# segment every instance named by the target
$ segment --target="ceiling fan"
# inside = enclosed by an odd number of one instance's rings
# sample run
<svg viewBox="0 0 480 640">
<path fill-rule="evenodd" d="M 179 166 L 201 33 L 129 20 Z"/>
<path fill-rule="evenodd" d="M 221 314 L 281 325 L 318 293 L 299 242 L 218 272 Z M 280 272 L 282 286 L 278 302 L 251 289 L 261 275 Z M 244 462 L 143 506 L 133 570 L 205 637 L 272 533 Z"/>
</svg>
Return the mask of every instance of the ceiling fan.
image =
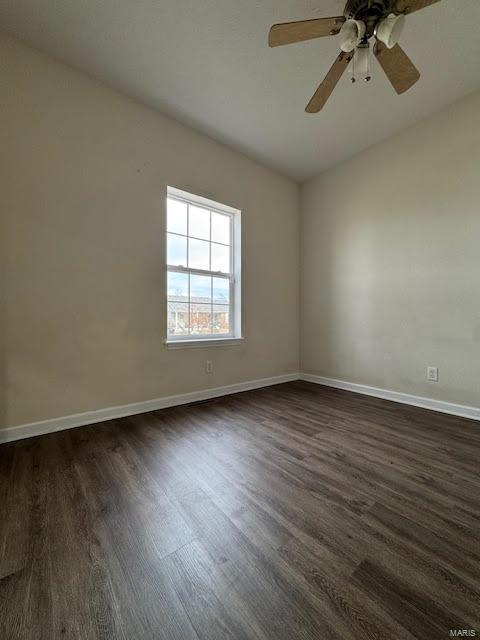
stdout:
<svg viewBox="0 0 480 640">
<path fill-rule="evenodd" d="M 420 73 L 397 42 L 403 31 L 406 15 L 418 11 L 436 3 L 441 0 L 347 0 L 343 15 L 339 16 L 278 24 L 271 26 L 268 44 L 272 47 L 299 42 L 321 37 L 340 35 L 340 45 L 341 51 L 322 82 L 306 107 L 307 113 L 318 113 L 323 107 L 346 69 L 353 59 L 351 79 L 354 83 L 359 76 L 368 82 L 371 78 L 370 71 L 370 39 L 374 39 L 372 51 L 398 94 L 404 93 L 418 81 Z"/>
</svg>

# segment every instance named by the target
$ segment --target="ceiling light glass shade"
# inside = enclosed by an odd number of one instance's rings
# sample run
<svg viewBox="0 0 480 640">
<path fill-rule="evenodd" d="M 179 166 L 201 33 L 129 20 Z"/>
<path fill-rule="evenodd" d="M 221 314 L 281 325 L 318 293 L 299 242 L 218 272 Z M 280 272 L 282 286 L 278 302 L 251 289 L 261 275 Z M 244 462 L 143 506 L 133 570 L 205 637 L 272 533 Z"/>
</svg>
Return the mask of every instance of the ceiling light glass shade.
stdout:
<svg viewBox="0 0 480 640">
<path fill-rule="evenodd" d="M 365 77 L 369 75 L 370 59 L 370 49 L 368 45 L 364 47 L 358 47 L 355 51 L 354 62 L 355 73 L 361 77 Z"/>
<path fill-rule="evenodd" d="M 364 36 L 366 29 L 365 23 L 350 18 L 349 20 L 345 21 L 340 31 L 340 47 L 343 52 L 352 52 L 358 45 Z"/>
<path fill-rule="evenodd" d="M 390 49 L 396 45 L 402 34 L 405 23 L 405 15 L 400 15 L 396 16 L 391 14 L 377 25 L 375 34 L 378 40 L 385 44 Z"/>
<path fill-rule="evenodd" d="M 356 49 L 351 67 L 351 78 L 353 83 L 358 79 L 362 79 L 368 82 L 371 78 L 371 52 L 368 42 L 364 45 L 361 45 Z"/>
</svg>

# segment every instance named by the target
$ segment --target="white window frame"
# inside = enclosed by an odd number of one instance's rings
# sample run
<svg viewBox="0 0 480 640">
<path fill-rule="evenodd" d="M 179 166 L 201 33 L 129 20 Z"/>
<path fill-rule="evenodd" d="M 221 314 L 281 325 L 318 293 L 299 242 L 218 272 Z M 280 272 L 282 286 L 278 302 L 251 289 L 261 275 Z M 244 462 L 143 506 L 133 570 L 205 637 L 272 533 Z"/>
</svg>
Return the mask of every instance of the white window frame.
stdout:
<svg viewBox="0 0 480 640">
<path fill-rule="evenodd" d="M 168 348 L 174 348 L 239 344 L 243 341 L 242 330 L 241 301 L 241 211 L 232 207 L 223 204 L 176 188 L 168 186 L 165 210 L 165 222 L 166 220 L 168 203 L 167 199 L 175 199 L 191 205 L 207 208 L 211 211 L 227 215 L 231 218 L 230 233 L 230 259 L 229 318 L 231 331 L 227 334 L 185 335 L 186 336 L 168 335 L 168 316 L 167 320 L 167 334 L 165 342 Z M 167 317 L 168 315 L 168 273 L 171 272 L 218 277 L 225 277 L 225 273 L 179 266 L 169 266 L 167 262 L 167 243 L 168 233 L 167 226 L 165 223 L 165 282 Z M 188 264 L 188 240 L 187 242 L 187 266 Z"/>
</svg>

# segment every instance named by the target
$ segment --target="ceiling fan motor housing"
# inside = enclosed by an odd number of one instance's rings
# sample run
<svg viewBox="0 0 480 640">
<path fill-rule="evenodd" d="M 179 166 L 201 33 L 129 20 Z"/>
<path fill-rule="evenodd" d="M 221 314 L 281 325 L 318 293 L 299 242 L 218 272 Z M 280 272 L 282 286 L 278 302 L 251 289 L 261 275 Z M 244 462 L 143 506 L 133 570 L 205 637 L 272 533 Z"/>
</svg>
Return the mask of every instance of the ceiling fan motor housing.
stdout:
<svg viewBox="0 0 480 640">
<path fill-rule="evenodd" d="M 347 19 L 351 18 L 359 20 L 364 20 L 366 16 L 376 16 L 379 18 L 385 16 L 394 11 L 396 0 L 347 0 L 347 1 L 344 11 L 344 15 Z"/>
</svg>

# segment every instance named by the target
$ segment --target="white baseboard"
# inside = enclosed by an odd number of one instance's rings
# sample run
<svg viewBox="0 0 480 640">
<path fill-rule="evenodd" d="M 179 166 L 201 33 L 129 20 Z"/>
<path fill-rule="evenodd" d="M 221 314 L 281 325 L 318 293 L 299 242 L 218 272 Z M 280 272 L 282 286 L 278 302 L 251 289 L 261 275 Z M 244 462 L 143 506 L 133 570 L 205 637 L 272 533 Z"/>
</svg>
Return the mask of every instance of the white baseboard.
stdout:
<svg viewBox="0 0 480 640">
<path fill-rule="evenodd" d="M 452 415 L 459 416 L 475 420 L 480 420 L 480 407 L 474 407 L 447 402 L 419 396 L 412 395 L 380 388 L 373 387 L 356 383 L 324 377 L 306 373 L 301 373 L 299 379 L 321 385 L 337 388 L 353 392 L 376 397 L 396 402 L 415 406 Z"/>
<path fill-rule="evenodd" d="M 308 382 L 340 389 L 453 415 L 480 421 L 480 407 L 472 407 L 403 393 L 305 373 L 293 373 L 268 378 L 258 379 L 210 389 L 165 397 L 142 402 L 96 410 L 38 422 L 0 429 L 0 444 L 8 442 L 68 429 L 165 408 L 214 398 L 292 381 L 300 379 Z"/>
<path fill-rule="evenodd" d="M 258 379 L 210 389 L 165 397 L 142 402 L 96 410 L 42 421 L 38 422 L 0 429 L 0 444 L 8 442 L 91 424 L 179 405 L 206 400 L 213 398 L 288 382 L 296 380 L 300 377 L 298 373 L 293 373 L 267 378 Z"/>
</svg>

